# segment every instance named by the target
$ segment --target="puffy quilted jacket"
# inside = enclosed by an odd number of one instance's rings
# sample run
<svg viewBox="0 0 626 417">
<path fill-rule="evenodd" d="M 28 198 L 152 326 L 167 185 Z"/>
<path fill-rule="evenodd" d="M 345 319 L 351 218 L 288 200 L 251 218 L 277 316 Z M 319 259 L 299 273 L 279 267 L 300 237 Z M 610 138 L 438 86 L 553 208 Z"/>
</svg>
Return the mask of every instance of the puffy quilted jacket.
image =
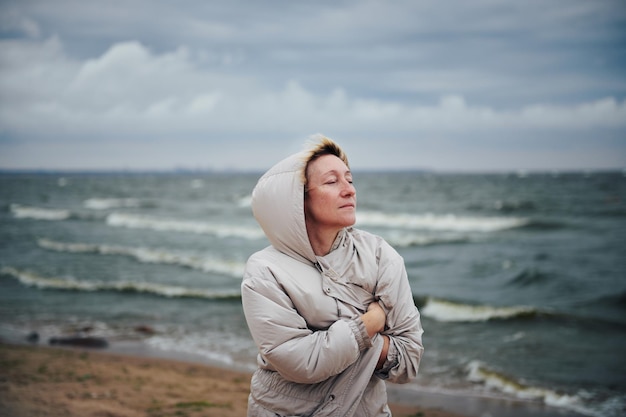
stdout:
<svg viewBox="0 0 626 417">
<path fill-rule="evenodd" d="M 414 304 L 403 260 L 397 252 L 380 237 L 354 228 L 346 228 L 339 233 L 329 255 L 316 257 L 308 240 L 304 215 L 304 188 L 302 180 L 305 154 L 296 154 L 278 163 L 260 178 L 253 192 L 252 203 L 253 213 L 271 243 L 268 247 L 252 255 L 247 263 L 242 284 L 242 300 L 247 323 L 258 350 L 258 369 L 252 377 L 248 416 L 334 416 L 343 417 L 390 416 L 384 380 L 399 383 L 407 382 L 416 376 L 423 351 L 420 315 Z M 380 370 L 375 369 L 384 342 L 379 333 L 370 339 L 360 318 L 372 301 L 378 301 L 386 314 L 385 334 L 391 338 L 386 362 Z"/>
</svg>

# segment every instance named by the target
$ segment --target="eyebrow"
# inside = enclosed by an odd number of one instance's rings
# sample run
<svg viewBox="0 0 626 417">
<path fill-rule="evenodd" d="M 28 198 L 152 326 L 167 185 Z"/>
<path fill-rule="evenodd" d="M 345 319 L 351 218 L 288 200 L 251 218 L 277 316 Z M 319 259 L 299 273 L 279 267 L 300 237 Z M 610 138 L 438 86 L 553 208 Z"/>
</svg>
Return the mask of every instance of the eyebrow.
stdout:
<svg viewBox="0 0 626 417">
<path fill-rule="evenodd" d="M 340 171 L 333 169 L 320 174 L 323 176 L 325 176 L 331 174 L 338 175 L 342 175 L 342 173 Z M 347 170 L 343 172 L 343 175 L 352 175 L 352 172 L 349 170 Z"/>
</svg>

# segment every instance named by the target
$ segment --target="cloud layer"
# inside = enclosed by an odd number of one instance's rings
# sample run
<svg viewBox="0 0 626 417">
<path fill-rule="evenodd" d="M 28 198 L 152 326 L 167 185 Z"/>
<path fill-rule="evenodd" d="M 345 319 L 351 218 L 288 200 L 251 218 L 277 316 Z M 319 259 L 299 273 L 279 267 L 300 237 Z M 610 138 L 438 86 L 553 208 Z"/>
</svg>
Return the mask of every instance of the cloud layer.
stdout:
<svg viewBox="0 0 626 417">
<path fill-rule="evenodd" d="M 585 27 L 626 21 L 623 7 L 618 3 L 557 2 L 536 21 L 527 6 L 501 13 L 501 8 L 486 1 L 470 9 L 460 3 L 470 21 L 459 13 L 445 14 L 436 3 L 410 2 L 390 9 L 377 2 L 348 2 L 333 6 L 289 6 L 282 17 L 272 6 L 260 8 L 253 2 L 239 8 L 201 3 L 184 10 L 158 3 L 154 27 L 137 17 L 141 4 L 108 9 L 87 3 L 68 3 L 67 14 L 36 1 L 28 8 L 9 6 L 0 27 L 5 36 L 0 41 L 0 168 L 105 169 L 109 168 L 164 169 L 175 167 L 262 169 L 296 147 L 307 135 L 321 131 L 340 141 L 368 168 L 400 168 L 423 167 L 451 170 L 618 168 L 626 166 L 626 97 L 625 65 L 609 53 L 624 47 L 624 35 L 603 26 L 597 31 L 581 35 L 572 24 Z M 388 145 L 383 152 L 371 152 L 382 140 Z"/>
</svg>

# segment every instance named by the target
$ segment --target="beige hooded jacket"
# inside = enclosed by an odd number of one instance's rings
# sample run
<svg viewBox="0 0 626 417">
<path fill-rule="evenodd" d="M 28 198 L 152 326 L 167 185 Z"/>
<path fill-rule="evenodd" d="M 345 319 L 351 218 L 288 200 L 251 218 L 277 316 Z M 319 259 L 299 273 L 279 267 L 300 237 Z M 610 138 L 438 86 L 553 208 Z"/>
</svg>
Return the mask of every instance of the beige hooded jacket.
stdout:
<svg viewBox="0 0 626 417">
<path fill-rule="evenodd" d="M 384 379 L 399 383 L 407 382 L 416 376 L 423 349 L 420 316 L 414 303 L 403 260 L 397 252 L 382 239 L 369 233 L 349 227 L 340 232 L 330 253 L 324 257 L 315 255 L 309 242 L 305 226 L 303 172 L 305 154 L 296 154 L 280 162 L 260 178 L 253 192 L 252 207 L 254 215 L 270 241 L 270 246 L 252 255 L 247 262 L 242 285 L 242 299 L 245 316 L 252 336 L 259 349 L 258 369 L 252 377 L 248 416 L 339 416 L 390 416 Z M 360 317 L 376 299 L 387 314 L 385 334 L 391 338 L 387 358 L 381 370 L 374 370 L 384 343 L 380 334 L 370 338 Z"/>
</svg>

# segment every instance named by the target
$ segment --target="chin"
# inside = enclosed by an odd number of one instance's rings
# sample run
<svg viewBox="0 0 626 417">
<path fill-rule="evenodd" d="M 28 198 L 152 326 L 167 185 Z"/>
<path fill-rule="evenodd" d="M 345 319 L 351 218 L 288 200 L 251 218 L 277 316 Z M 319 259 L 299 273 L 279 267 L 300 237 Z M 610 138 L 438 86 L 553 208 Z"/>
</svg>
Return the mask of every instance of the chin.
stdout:
<svg viewBox="0 0 626 417">
<path fill-rule="evenodd" d="M 344 227 L 349 227 L 354 226 L 354 225 L 356 222 L 356 218 L 351 218 L 353 219 L 347 219 L 344 223 Z"/>
</svg>

